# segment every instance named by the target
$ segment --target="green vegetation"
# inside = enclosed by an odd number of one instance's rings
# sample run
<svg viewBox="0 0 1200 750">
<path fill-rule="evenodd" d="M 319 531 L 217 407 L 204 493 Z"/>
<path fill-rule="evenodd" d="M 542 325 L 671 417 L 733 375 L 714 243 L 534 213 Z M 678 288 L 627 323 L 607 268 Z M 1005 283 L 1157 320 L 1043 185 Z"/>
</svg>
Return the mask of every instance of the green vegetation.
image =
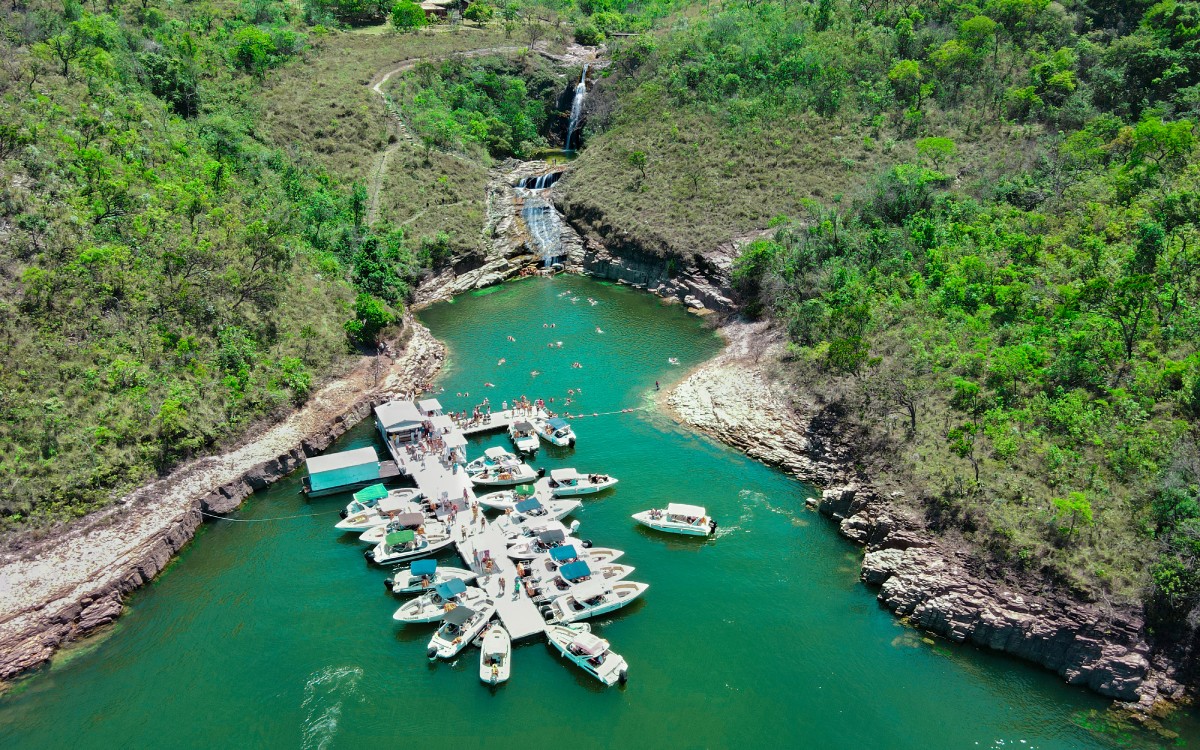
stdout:
<svg viewBox="0 0 1200 750">
<path fill-rule="evenodd" d="M 790 335 L 790 354 L 779 373 L 850 432 L 859 431 L 862 469 L 896 491 L 935 528 L 962 538 L 1001 567 L 1047 578 L 1096 599 L 1147 601 L 1157 629 L 1171 629 L 1200 601 L 1200 465 L 1195 424 L 1200 414 L 1200 253 L 1197 249 L 1200 190 L 1195 127 L 1200 79 L 1200 2 L 1096 4 L 1034 0 L 868 4 L 831 1 L 805 4 L 733 4 L 667 32 L 616 41 L 613 66 L 591 96 L 586 148 L 563 187 L 567 212 L 603 219 L 649 251 L 683 256 L 758 231 L 734 264 L 734 283 L 748 311 L 777 319 Z"/>
</svg>

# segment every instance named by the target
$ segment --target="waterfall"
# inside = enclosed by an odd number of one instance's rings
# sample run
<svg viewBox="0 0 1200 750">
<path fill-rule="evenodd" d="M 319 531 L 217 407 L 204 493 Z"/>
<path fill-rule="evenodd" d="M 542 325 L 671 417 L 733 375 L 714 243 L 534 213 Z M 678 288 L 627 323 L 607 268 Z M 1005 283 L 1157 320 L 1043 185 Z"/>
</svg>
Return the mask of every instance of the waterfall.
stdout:
<svg viewBox="0 0 1200 750">
<path fill-rule="evenodd" d="M 589 66 L 585 63 L 580 80 L 576 87 L 567 132 L 565 150 L 570 151 L 572 135 L 577 130 L 587 92 L 586 83 L 586 78 Z"/>
<path fill-rule="evenodd" d="M 534 249 L 542 255 L 544 266 L 549 267 L 563 254 L 560 239 L 562 229 L 558 213 L 546 200 L 539 196 L 529 196 L 525 201 L 521 214 L 527 226 Z"/>
</svg>

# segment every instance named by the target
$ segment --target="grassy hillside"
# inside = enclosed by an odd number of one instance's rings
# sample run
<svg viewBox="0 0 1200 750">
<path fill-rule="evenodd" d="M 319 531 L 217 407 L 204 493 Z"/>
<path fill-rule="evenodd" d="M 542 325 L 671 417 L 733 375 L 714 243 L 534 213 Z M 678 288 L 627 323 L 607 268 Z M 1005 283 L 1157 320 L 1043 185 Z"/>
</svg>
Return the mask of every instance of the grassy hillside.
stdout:
<svg viewBox="0 0 1200 750">
<path fill-rule="evenodd" d="M 969 543 L 998 574 L 1033 575 L 1101 600 L 1145 601 L 1160 630 L 1182 622 L 1200 599 L 1200 465 L 1195 424 L 1200 412 L 1200 272 L 1195 121 L 1200 79 L 1200 3 L 1115 3 L 1024 0 L 867 4 L 827 0 L 805 4 L 725 4 L 699 19 L 615 41 L 612 67 L 592 92 L 585 149 L 566 185 L 565 208 L 598 231 L 629 230 L 633 241 L 660 252 L 698 252 L 754 229 L 772 233 L 747 247 L 735 267 L 735 286 L 749 313 L 775 317 L 793 341 L 778 373 L 845 430 L 859 430 L 861 468 L 903 496 L 932 526 Z"/>
</svg>

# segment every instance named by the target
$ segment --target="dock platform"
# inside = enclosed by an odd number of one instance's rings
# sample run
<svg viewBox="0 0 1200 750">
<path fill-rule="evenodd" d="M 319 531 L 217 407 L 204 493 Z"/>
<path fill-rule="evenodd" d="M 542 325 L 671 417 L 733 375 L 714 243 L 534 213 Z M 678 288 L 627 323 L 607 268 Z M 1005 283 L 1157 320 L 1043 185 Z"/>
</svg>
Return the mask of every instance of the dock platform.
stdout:
<svg viewBox="0 0 1200 750">
<path fill-rule="evenodd" d="M 510 410 L 493 412 L 488 419 L 476 422 L 471 420 L 465 424 L 456 424 L 462 435 L 468 436 L 496 431 L 506 431 L 516 421 L 525 419 L 544 418 L 548 416 L 544 410 L 538 409 L 527 411 Z"/>
</svg>

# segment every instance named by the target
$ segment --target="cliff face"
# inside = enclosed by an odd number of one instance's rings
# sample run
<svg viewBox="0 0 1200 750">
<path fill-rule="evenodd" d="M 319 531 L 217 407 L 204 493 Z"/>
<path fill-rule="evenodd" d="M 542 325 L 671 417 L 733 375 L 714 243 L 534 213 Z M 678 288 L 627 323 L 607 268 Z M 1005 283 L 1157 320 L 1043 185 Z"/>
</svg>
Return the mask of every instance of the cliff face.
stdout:
<svg viewBox="0 0 1200 750">
<path fill-rule="evenodd" d="M 789 394 L 766 374 L 759 363 L 771 360 L 770 350 L 778 343 L 765 324 L 731 324 L 724 329 L 730 343 L 723 354 L 704 365 L 677 386 L 667 399 L 678 419 L 707 432 L 755 458 L 780 467 L 808 483 L 825 487 L 819 498 L 809 498 L 808 505 L 836 523 L 842 535 L 866 548 L 860 576 L 866 584 L 879 587 L 878 601 L 911 624 L 956 642 L 967 642 L 1006 652 L 1051 669 L 1072 684 L 1082 684 L 1101 694 L 1127 703 L 1142 715 L 1151 713 L 1162 700 L 1179 701 L 1186 692 L 1176 679 L 1177 669 L 1166 656 L 1156 653 L 1146 635 L 1139 608 L 1104 608 L 1052 594 L 1032 593 L 982 575 L 968 551 L 956 548 L 927 530 L 921 521 L 876 490 L 867 477 L 856 476 L 850 466 L 850 448 L 824 425 L 814 426 L 815 409 L 792 401 Z"/>
<path fill-rule="evenodd" d="M 392 395 L 429 381 L 440 367 L 445 353 L 427 330 L 412 321 L 413 335 L 401 355 L 382 368 L 377 358 L 364 358 L 352 372 L 318 391 L 302 409 L 228 453 L 193 461 L 103 510 L 64 528 L 49 538 L 7 551 L 0 558 L 0 680 L 8 680 L 47 661 L 61 644 L 83 637 L 119 617 L 124 597 L 159 574 L 178 551 L 191 540 L 202 521 L 202 513 L 227 513 L 237 508 L 246 497 L 296 469 L 307 456 L 317 454 Z"/>
</svg>

